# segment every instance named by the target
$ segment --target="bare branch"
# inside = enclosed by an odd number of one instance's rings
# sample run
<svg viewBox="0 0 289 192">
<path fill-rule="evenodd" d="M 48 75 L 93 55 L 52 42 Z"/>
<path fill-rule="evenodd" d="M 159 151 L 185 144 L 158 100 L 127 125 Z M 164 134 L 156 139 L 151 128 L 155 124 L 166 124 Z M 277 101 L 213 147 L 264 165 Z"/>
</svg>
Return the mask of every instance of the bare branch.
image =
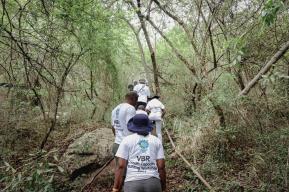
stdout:
<svg viewBox="0 0 289 192">
<path fill-rule="evenodd" d="M 289 41 L 287 41 L 273 56 L 264 66 L 259 72 L 246 86 L 239 94 L 239 96 L 247 95 L 252 88 L 256 85 L 263 75 L 267 73 L 273 65 L 281 59 L 284 54 L 288 51 L 289 47 Z"/>
</svg>

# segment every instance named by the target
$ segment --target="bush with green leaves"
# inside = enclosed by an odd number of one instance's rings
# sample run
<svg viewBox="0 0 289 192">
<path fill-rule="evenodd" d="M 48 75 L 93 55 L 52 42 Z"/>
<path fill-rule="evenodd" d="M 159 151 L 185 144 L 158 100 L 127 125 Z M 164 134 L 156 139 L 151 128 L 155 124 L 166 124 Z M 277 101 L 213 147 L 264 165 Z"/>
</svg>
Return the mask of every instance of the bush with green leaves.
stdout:
<svg viewBox="0 0 289 192">
<path fill-rule="evenodd" d="M 58 180 L 60 176 L 64 174 L 64 169 L 60 166 L 56 151 L 48 152 L 42 151 L 35 154 L 30 154 L 30 158 L 22 161 L 21 166 L 17 167 L 13 167 L 13 166 L 4 160 L 3 165 L 1 168 L 0 180 L 3 185 L 0 185 L 2 191 L 9 192 L 25 191 L 30 192 L 52 192 L 57 191 L 55 187 L 57 182 L 61 182 Z"/>
</svg>

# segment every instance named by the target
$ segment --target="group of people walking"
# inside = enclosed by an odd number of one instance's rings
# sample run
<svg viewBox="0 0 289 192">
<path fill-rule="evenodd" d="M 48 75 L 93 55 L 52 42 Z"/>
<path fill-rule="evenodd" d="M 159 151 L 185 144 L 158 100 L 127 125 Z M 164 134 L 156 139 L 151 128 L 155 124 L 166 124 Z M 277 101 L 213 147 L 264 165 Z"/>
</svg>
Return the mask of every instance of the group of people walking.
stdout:
<svg viewBox="0 0 289 192">
<path fill-rule="evenodd" d="M 165 191 L 166 187 L 166 176 L 164 154 L 162 142 L 162 135 L 161 131 L 165 112 L 165 107 L 160 100 L 160 96 L 156 95 L 151 97 L 149 88 L 145 79 L 141 79 L 137 82 L 134 82 L 134 85 L 128 85 L 129 91 L 125 96 L 125 101 L 114 108 L 111 117 L 112 129 L 115 136 L 115 140 L 112 151 L 115 156 L 115 161 L 116 167 L 114 185 L 112 191 L 115 192 L 120 192 L 123 187 L 124 192 L 158 192 Z"/>
</svg>

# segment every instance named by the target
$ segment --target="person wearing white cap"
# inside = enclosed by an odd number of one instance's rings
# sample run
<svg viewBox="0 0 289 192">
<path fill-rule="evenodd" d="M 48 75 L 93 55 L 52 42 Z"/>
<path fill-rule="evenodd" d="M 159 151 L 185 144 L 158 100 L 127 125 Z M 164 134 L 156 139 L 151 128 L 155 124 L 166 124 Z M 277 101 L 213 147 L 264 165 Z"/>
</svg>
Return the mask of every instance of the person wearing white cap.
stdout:
<svg viewBox="0 0 289 192">
<path fill-rule="evenodd" d="M 137 93 L 139 97 L 138 96 L 137 108 L 139 105 L 143 105 L 146 106 L 147 105 L 148 97 L 150 97 L 150 92 L 149 88 L 146 84 L 146 80 L 144 79 L 140 79 L 139 82 L 139 84 L 135 85 L 133 90 Z"/>
</svg>

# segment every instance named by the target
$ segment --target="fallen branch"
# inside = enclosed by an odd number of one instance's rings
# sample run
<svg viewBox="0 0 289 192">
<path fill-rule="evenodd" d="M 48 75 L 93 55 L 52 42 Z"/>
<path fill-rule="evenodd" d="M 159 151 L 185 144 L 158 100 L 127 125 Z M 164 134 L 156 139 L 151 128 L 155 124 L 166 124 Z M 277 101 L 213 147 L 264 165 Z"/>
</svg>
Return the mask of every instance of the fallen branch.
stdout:
<svg viewBox="0 0 289 192">
<path fill-rule="evenodd" d="M 288 177 L 289 163 L 289 146 L 288 148 L 288 152 L 286 165 L 285 178 L 284 176 L 285 183 L 285 187 L 287 190 L 288 192 L 289 188 L 288 181 Z"/>
<path fill-rule="evenodd" d="M 93 183 L 97 176 L 101 173 L 102 173 L 102 172 L 111 162 L 112 161 L 114 160 L 114 157 L 113 157 L 107 161 L 98 171 L 94 176 L 81 190 L 81 192 L 85 190 L 87 186 L 88 186 L 92 183 Z"/>
<path fill-rule="evenodd" d="M 190 168 L 193 172 L 202 182 L 211 192 L 214 192 L 215 191 L 210 185 L 201 175 L 188 160 L 178 151 L 167 129 L 165 128 L 166 133 L 174 150 Z"/>
<path fill-rule="evenodd" d="M 289 41 L 287 41 L 274 55 L 265 65 L 259 72 L 246 86 L 239 94 L 240 95 L 238 96 L 247 95 L 251 89 L 252 88 L 255 86 L 262 76 L 262 75 L 266 74 L 275 63 L 288 51 L 289 47 Z"/>
</svg>

